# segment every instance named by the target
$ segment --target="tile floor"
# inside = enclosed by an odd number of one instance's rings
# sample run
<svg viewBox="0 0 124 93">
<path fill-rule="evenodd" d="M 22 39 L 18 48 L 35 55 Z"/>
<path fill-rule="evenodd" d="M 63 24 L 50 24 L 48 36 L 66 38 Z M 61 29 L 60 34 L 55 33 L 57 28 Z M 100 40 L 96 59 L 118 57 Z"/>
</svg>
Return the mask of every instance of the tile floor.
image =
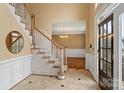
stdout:
<svg viewBox="0 0 124 93">
<path fill-rule="evenodd" d="M 44 76 L 38 75 L 32 75 L 30 76 L 26 79 L 20 83 L 16 85 L 16 86 L 11 89 L 14 90 L 98 90 L 100 89 L 98 85 L 92 77 L 90 73 L 86 70 L 82 69 L 69 69 L 66 75 L 66 78 L 63 80 L 59 80 L 55 77 Z"/>
</svg>

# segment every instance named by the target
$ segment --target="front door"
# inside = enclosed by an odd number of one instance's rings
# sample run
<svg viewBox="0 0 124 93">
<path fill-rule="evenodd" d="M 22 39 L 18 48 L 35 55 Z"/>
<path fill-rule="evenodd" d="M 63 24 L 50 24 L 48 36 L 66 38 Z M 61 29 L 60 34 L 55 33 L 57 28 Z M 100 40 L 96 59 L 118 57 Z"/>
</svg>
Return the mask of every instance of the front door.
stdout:
<svg viewBox="0 0 124 93">
<path fill-rule="evenodd" d="M 99 38 L 98 36 L 99 40 L 98 51 L 99 57 L 98 55 L 99 70 L 99 86 L 103 89 L 113 89 L 113 14 L 108 17 L 98 25 L 99 29 Z"/>
</svg>

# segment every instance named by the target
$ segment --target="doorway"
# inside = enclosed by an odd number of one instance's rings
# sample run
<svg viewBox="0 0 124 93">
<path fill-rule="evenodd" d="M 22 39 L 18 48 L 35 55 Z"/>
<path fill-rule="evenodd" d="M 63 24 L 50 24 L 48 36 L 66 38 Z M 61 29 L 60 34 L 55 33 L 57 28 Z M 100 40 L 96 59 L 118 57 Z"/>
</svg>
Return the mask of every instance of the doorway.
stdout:
<svg viewBox="0 0 124 93">
<path fill-rule="evenodd" d="M 99 39 L 98 43 L 99 41 L 98 47 L 99 45 L 98 49 L 99 53 L 98 59 L 99 63 L 98 61 L 99 65 L 99 84 L 102 89 L 113 89 L 113 14 L 108 17 L 98 25 L 99 27 Z"/>
<path fill-rule="evenodd" d="M 85 42 L 86 38 L 85 40 L 86 36 L 86 21 L 84 20 L 80 20 L 75 21 L 64 21 L 56 22 L 52 24 L 52 40 L 53 40 L 58 44 L 65 47 L 65 54 L 67 58 L 67 62 L 68 68 L 75 69 L 85 69 Z"/>
</svg>

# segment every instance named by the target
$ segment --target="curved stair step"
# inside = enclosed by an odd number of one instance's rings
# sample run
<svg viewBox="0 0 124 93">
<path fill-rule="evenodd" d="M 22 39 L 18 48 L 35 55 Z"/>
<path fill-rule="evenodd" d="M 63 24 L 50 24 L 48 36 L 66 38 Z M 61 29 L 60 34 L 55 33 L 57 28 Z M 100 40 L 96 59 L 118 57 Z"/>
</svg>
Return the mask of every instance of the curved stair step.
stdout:
<svg viewBox="0 0 124 93">
<path fill-rule="evenodd" d="M 51 56 L 44 56 L 41 58 L 51 58 Z"/>
<path fill-rule="evenodd" d="M 58 65 L 54 65 L 53 68 L 59 68 L 59 66 Z"/>
<path fill-rule="evenodd" d="M 55 63 L 55 61 L 47 61 L 47 63 Z"/>
<path fill-rule="evenodd" d="M 37 52 L 37 54 L 44 54 L 44 52 Z"/>
<path fill-rule="evenodd" d="M 39 48 L 30 48 L 33 50 L 37 50 L 41 48 Z"/>
</svg>

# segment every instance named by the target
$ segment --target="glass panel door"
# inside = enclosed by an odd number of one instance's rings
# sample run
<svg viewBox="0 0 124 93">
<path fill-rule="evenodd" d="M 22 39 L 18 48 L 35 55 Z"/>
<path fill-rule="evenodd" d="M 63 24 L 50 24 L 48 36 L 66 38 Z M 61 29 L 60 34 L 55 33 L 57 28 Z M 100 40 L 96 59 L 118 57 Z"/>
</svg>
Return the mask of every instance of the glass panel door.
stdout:
<svg viewBox="0 0 124 93">
<path fill-rule="evenodd" d="M 99 54 L 98 58 L 99 62 L 99 84 L 102 89 L 113 89 L 113 15 L 111 15 L 98 25 L 99 27 L 99 44 L 98 48 Z"/>
</svg>

